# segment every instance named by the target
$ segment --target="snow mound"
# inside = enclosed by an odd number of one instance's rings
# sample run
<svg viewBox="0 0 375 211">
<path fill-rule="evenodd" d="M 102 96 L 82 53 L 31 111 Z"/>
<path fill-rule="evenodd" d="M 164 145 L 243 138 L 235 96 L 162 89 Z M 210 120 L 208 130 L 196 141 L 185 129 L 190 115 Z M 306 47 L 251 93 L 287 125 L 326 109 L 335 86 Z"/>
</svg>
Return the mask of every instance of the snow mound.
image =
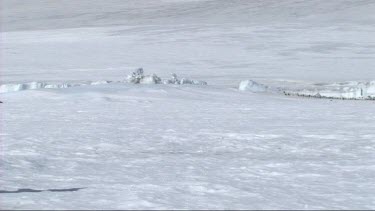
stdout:
<svg viewBox="0 0 375 211">
<path fill-rule="evenodd" d="M 287 84 L 282 84 L 276 87 L 272 87 L 261 84 L 251 80 L 246 80 L 241 82 L 239 86 L 239 90 L 243 91 L 260 92 L 269 92 L 287 95 L 306 97 L 322 98 L 339 99 L 371 100 L 375 100 L 375 81 L 365 82 L 352 81 L 346 82 L 328 84 L 324 83 L 318 83 L 310 85 L 304 84 L 294 84 L 291 86 Z"/>
<path fill-rule="evenodd" d="M 242 81 L 239 86 L 239 90 L 244 91 L 258 92 L 267 92 L 268 88 L 268 86 L 261 84 L 258 83 L 252 80 L 244 80 L 246 81 Z"/>
<path fill-rule="evenodd" d="M 171 84 L 182 85 L 186 84 L 197 85 L 207 85 L 207 82 L 198 80 L 194 80 L 185 78 L 179 79 L 177 75 L 173 73 L 171 79 L 169 79 L 163 80 L 155 74 L 149 75 L 144 75 L 144 71 L 143 68 L 138 68 L 131 74 L 127 76 L 126 80 L 128 83 L 139 84 Z"/>
<path fill-rule="evenodd" d="M 107 84 L 112 82 L 110 81 L 96 81 L 92 82 L 88 81 L 89 82 L 75 83 L 57 83 L 37 82 L 32 82 L 16 84 L 4 84 L 0 85 L 0 93 L 14 92 L 19 91 L 27 90 L 44 89 L 56 89 L 74 87 L 88 85 L 94 85 Z"/>
</svg>

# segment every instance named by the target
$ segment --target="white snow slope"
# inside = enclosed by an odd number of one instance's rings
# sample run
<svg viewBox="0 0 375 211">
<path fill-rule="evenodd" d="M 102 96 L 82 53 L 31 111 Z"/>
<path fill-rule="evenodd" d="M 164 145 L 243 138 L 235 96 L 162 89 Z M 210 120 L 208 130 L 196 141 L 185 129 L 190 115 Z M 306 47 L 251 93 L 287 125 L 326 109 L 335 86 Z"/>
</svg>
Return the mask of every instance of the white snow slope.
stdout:
<svg viewBox="0 0 375 211">
<path fill-rule="evenodd" d="M 253 81 L 272 87 L 288 86 L 288 90 L 303 90 L 308 93 L 312 85 L 318 85 L 322 94 L 349 85 L 361 84 L 375 80 L 375 2 L 371 0 L 254 0 L 250 1 L 236 0 L 99 0 L 81 1 L 1 0 L 0 66 L 0 111 L 0 209 L 375 209 L 375 101 L 305 98 L 264 91 L 269 88 L 256 89 L 256 93 L 238 91 L 240 81 Z M 208 81 L 208 85 L 136 84 L 115 82 L 125 80 L 127 75 L 137 67 L 143 67 L 147 74 L 156 74 L 162 78 L 169 78 L 171 73 L 188 79 Z M 256 83 L 246 83 L 253 90 Z M 373 93 L 372 85 L 366 93 Z"/>
</svg>

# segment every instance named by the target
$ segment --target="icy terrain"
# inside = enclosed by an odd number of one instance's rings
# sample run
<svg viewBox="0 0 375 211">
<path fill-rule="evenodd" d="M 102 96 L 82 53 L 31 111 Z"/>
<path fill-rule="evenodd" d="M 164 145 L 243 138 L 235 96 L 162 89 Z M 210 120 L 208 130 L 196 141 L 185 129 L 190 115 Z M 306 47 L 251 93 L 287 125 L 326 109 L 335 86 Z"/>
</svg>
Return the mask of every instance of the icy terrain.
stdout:
<svg viewBox="0 0 375 211">
<path fill-rule="evenodd" d="M 265 92 L 277 94 L 281 94 L 291 96 L 307 97 L 320 98 L 337 99 L 348 100 L 375 100 L 375 81 L 365 82 L 351 81 L 347 82 L 335 83 L 318 83 L 312 84 L 302 83 L 278 82 L 278 86 L 270 86 L 263 84 L 250 80 L 245 80 L 240 83 L 239 88 L 240 91 L 249 91 L 255 93 L 261 92 Z"/>
<path fill-rule="evenodd" d="M 0 66 L 0 145 L 0 209 L 375 209 L 375 100 L 365 100 L 374 97 L 375 65 L 375 2 L 371 0 L 255 0 L 251 1 L 233 0 L 93 0 L 67 1 L 65 5 L 57 1 L 27 0 L 1 0 Z"/>
</svg>

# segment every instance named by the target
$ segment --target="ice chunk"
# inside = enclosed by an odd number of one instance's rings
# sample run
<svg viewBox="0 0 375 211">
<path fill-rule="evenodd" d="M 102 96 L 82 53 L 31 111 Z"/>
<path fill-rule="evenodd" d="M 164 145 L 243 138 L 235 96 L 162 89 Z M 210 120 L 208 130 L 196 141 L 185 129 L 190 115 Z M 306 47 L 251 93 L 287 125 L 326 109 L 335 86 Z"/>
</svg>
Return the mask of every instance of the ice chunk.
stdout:
<svg viewBox="0 0 375 211">
<path fill-rule="evenodd" d="M 180 80 L 178 79 L 177 75 L 173 73 L 172 76 L 172 78 L 167 80 L 163 81 L 164 84 L 180 84 Z"/>
<path fill-rule="evenodd" d="M 312 84 L 306 83 L 282 83 L 277 86 L 276 85 L 272 87 L 261 84 L 251 80 L 247 80 L 241 82 L 239 86 L 239 90 L 243 91 L 260 92 L 268 92 L 287 95 L 301 96 L 306 97 L 322 98 L 343 99 L 360 99 L 371 100 L 375 99 L 375 81 L 366 82 L 356 81 L 330 83 L 316 83 Z"/>
<path fill-rule="evenodd" d="M 207 82 L 198 80 L 193 80 L 185 78 L 179 79 L 176 74 L 172 74 L 172 78 L 171 79 L 163 80 L 155 74 L 149 75 L 144 75 L 144 72 L 142 68 L 138 68 L 137 70 L 130 75 L 128 75 L 126 80 L 128 83 L 141 84 L 161 84 L 159 83 L 168 84 L 172 84 L 181 85 L 185 84 L 200 85 L 207 85 Z"/>
<path fill-rule="evenodd" d="M 22 84 L 4 84 L 0 86 L 0 93 L 3 93 L 10 92 L 23 90 L 24 88 L 23 89 L 24 85 Z"/>
<path fill-rule="evenodd" d="M 127 76 L 127 82 L 137 84 L 139 84 L 144 77 L 144 73 L 143 68 L 139 68 L 134 72 L 132 72 L 132 74 Z"/>
<path fill-rule="evenodd" d="M 182 85 L 186 84 L 199 85 L 207 85 L 207 82 L 198 80 L 193 80 L 185 78 L 179 79 L 178 78 L 176 74 L 172 74 L 172 78 L 164 81 L 163 83 L 166 84 L 173 84 Z"/>
<path fill-rule="evenodd" d="M 0 93 L 4 93 L 9 92 L 19 91 L 33 89 L 37 89 L 44 88 L 44 87 L 46 84 L 42 82 L 28 82 L 30 83 L 12 84 L 4 84 L 0 86 Z"/>
<path fill-rule="evenodd" d="M 98 85 L 111 83 L 111 81 L 101 80 L 103 81 L 97 81 L 91 82 L 91 85 Z"/>
<path fill-rule="evenodd" d="M 152 75 L 146 76 L 143 77 L 140 81 L 141 84 L 157 84 L 161 83 L 161 80 L 157 75 L 153 74 Z"/>
<path fill-rule="evenodd" d="M 130 83 L 139 84 L 156 84 L 161 83 L 161 79 L 155 74 L 149 75 L 144 75 L 144 71 L 143 68 L 138 68 L 137 70 L 130 75 L 128 75 L 126 81 Z"/>
<path fill-rule="evenodd" d="M 53 89 L 66 88 L 79 86 L 88 85 L 94 85 L 106 83 L 109 83 L 109 81 L 96 81 L 98 82 L 94 82 L 90 83 L 89 82 L 77 83 L 56 83 L 36 82 L 32 82 L 16 84 L 6 84 L 0 85 L 0 93 L 12 92 L 25 90 L 42 89 Z"/>
<path fill-rule="evenodd" d="M 193 80 L 189 79 L 183 78 L 180 80 L 176 81 L 169 79 L 170 80 L 166 80 L 162 83 L 166 84 L 170 84 L 183 85 L 187 84 L 196 85 L 207 85 L 207 82 L 198 80 Z"/>
<path fill-rule="evenodd" d="M 266 85 L 260 84 L 252 80 L 244 80 L 246 81 L 242 81 L 239 86 L 239 90 L 242 91 L 261 92 L 266 92 L 268 88 Z"/>
<path fill-rule="evenodd" d="M 25 83 L 23 86 L 24 90 L 33 89 L 37 89 L 44 88 L 44 87 L 46 84 L 42 82 L 32 82 L 28 83 Z"/>
</svg>

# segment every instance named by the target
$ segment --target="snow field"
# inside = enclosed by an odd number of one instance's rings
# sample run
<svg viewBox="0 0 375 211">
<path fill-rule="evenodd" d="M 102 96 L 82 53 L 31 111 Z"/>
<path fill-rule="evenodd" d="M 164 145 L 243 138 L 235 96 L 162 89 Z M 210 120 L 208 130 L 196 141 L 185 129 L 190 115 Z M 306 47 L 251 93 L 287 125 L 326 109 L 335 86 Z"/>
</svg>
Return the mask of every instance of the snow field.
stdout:
<svg viewBox="0 0 375 211">
<path fill-rule="evenodd" d="M 2 208 L 65 209 L 77 207 L 91 209 L 117 208 L 122 209 L 136 208 L 141 209 L 153 208 L 166 209 L 178 208 L 195 209 L 243 209 L 247 208 L 286 209 L 292 206 L 299 209 L 312 209 L 369 208 L 374 207 L 373 186 L 374 165 L 375 115 L 372 101 L 313 100 L 305 98 L 293 98 L 276 95 L 255 94 L 212 86 L 143 85 L 126 83 L 110 83 L 99 86 L 82 86 L 65 89 L 43 89 L 3 94 L 1 108 L 6 111 L 2 117 L 7 124 L 2 125 L 3 168 L 0 184 L 3 190 L 12 191 L 22 188 L 28 188 L 37 190 L 56 189 L 85 188 L 76 192 L 0 194 Z"/>
<path fill-rule="evenodd" d="M 1 0 L 0 67 L 0 155 L 0 209 L 292 209 L 375 209 L 375 116 L 374 101 L 334 100 L 324 98 L 367 99 L 374 95 L 375 65 L 375 2 L 371 0 L 170 0 L 88 0 L 72 1 L 16 0 Z M 124 79 L 129 70 L 142 66 L 154 74 L 135 73 Z M 309 96 L 323 98 L 319 100 L 284 95 Z M 340 83 L 334 81 L 353 81 Z"/>
</svg>

